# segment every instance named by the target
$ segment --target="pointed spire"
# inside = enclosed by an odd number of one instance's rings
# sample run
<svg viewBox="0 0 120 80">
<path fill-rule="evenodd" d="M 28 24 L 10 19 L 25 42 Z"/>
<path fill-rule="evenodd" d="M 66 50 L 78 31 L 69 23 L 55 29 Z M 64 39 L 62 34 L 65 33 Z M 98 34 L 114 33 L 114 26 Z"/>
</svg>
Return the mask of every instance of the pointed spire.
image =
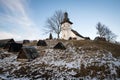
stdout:
<svg viewBox="0 0 120 80">
<path fill-rule="evenodd" d="M 64 14 L 64 18 L 62 22 L 60 23 L 62 24 L 66 22 L 67 22 L 71 24 L 73 24 L 70 20 L 69 22 L 68 13 L 66 11 Z"/>
<path fill-rule="evenodd" d="M 64 14 L 64 19 L 67 19 L 65 20 L 70 19 L 68 17 L 68 13 L 66 11 Z"/>
</svg>

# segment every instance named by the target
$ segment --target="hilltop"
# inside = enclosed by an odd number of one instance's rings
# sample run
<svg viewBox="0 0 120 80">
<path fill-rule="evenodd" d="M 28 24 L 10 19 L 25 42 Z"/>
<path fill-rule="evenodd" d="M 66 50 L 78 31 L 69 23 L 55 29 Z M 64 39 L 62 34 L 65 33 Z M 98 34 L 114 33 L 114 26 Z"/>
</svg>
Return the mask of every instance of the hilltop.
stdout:
<svg viewBox="0 0 120 80">
<path fill-rule="evenodd" d="M 70 47 L 67 45 L 71 45 L 69 46 L 74 47 L 77 49 L 81 47 L 85 50 L 91 50 L 91 51 L 99 49 L 97 50 L 105 50 L 111 52 L 114 57 L 119 57 L 120 55 L 120 44 L 112 43 L 105 41 L 101 41 L 87 40 L 46 40 L 46 41 L 48 45 L 48 46 L 44 48 L 51 48 L 55 46 L 58 42 L 62 42 L 66 47 Z M 32 42 L 32 43 L 26 45 L 32 46 L 35 46 L 37 44 L 37 40 L 36 42 Z"/>
<path fill-rule="evenodd" d="M 112 80 L 116 79 L 120 79 L 120 45 L 112 43 L 102 41 L 82 40 L 46 40 L 46 41 L 48 45 L 44 47 L 42 46 L 36 46 L 37 42 L 32 42 L 28 44 L 23 45 L 26 46 L 35 46 L 39 54 L 39 57 L 38 57 L 32 61 L 28 62 L 23 62 L 17 61 L 17 57 L 18 53 L 16 54 L 10 53 L 6 51 L 2 50 L 1 51 L 0 55 L 4 54 L 8 55 L 1 59 L 0 60 L 0 75 L 1 79 L 28 79 L 26 80 L 33 79 L 42 79 L 49 80 L 47 79 L 58 80 L 77 80 L 79 79 L 84 80 L 88 80 L 101 79 L 101 80 L 105 79 Z M 59 42 L 62 42 L 66 48 L 65 50 L 55 49 L 52 48 Z"/>
</svg>

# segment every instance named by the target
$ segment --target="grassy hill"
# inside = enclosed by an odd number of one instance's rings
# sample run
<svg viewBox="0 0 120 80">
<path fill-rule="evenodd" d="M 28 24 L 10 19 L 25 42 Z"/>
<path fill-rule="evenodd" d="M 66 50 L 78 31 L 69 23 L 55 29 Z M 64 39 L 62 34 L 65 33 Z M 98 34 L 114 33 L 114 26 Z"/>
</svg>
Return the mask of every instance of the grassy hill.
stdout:
<svg viewBox="0 0 120 80">
<path fill-rule="evenodd" d="M 28 62 L 21 62 L 17 61 L 17 54 L 6 52 L 1 53 L 3 54 L 10 55 L 5 57 L 7 58 L 1 59 L 0 60 L 0 78 L 2 73 L 2 75 L 7 75 L 8 78 L 6 79 L 14 79 L 12 78 L 22 79 L 20 80 L 27 78 L 28 80 L 31 79 L 35 79 L 54 80 L 98 80 L 105 80 L 103 79 L 110 80 L 115 80 L 120 79 L 120 45 L 106 42 L 100 41 L 82 40 L 68 40 L 70 41 L 64 40 L 46 40 L 46 41 L 48 45 L 44 47 L 40 46 L 36 46 L 37 42 L 32 42 L 28 44 L 26 44 L 24 45 L 31 46 L 35 46 L 37 50 L 39 53 L 39 57 L 38 57 L 32 61 Z M 66 50 L 54 49 L 53 48 L 58 42 L 62 42 L 65 46 L 66 48 Z"/>
<path fill-rule="evenodd" d="M 120 57 L 120 45 L 119 44 L 111 43 L 103 41 L 98 41 L 84 40 L 80 41 L 72 40 L 74 41 L 69 41 L 73 43 L 75 47 L 88 47 L 88 48 L 92 47 L 93 50 L 97 48 L 98 49 L 110 51 L 113 55 L 115 57 Z"/>
</svg>

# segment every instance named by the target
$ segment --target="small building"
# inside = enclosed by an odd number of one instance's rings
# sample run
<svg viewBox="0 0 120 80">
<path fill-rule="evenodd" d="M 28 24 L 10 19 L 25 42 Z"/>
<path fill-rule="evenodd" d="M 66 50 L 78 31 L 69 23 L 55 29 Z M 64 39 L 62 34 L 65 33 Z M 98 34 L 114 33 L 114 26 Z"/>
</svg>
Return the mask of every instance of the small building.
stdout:
<svg viewBox="0 0 120 80">
<path fill-rule="evenodd" d="M 11 43 L 14 43 L 15 42 L 14 39 L 4 39 L 0 40 L 0 47 L 3 48 L 7 48 L 7 45 Z"/>
<path fill-rule="evenodd" d="M 47 44 L 45 40 L 39 40 L 37 44 L 37 46 L 47 46 Z"/>
<path fill-rule="evenodd" d="M 66 49 L 62 42 L 58 42 L 54 47 L 54 49 L 60 49 L 65 50 Z"/>
<path fill-rule="evenodd" d="M 11 52 L 19 52 L 21 49 L 23 45 L 19 43 L 11 43 L 10 42 L 8 51 Z"/>
<path fill-rule="evenodd" d="M 94 41 L 106 41 L 106 38 L 102 37 L 95 37 Z"/>
<path fill-rule="evenodd" d="M 23 44 L 27 44 L 30 43 L 30 40 L 23 40 Z"/>
<path fill-rule="evenodd" d="M 70 39 L 83 40 L 85 40 L 85 38 L 76 31 L 71 28 L 71 27 L 73 23 L 69 20 L 68 15 L 68 13 L 66 11 L 64 14 L 64 18 L 62 22 L 61 23 L 61 39 L 69 40 Z"/>
<path fill-rule="evenodd" d="M 21 60 L 26 61 L 30 61 L 38 57 L 39 54 L 38 53 L 36 49 L 34 48 L 36 47 L 30 46 L 26 46 L 22 47 L 22 48 L 19 53 L 17 58 L 19 61 L 23 61 Z"/>
</svg>

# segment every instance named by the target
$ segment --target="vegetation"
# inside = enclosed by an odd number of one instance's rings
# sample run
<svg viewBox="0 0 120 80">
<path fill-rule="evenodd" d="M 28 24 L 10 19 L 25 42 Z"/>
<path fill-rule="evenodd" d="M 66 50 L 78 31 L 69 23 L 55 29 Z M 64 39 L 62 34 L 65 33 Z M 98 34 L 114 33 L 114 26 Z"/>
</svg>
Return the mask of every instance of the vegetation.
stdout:
<svg viewBox="0 0 120 80">
<path fill-rule="evenodd" d="M 89 49 L 94 50 L 98 49 L 101 50 L 106 50 L 110 52 L 111 52 L 114 57 L 120 57 L 120 45 L 119 44 L 111 43 L 104 41 L 99 41 L 85 40 L 79 40 L 81 41 L 72 40 L 71 42 L 75 45 L 73 46 L 80 47 L 84 47 L 86 50 L 86 46 L 88 50 L 89 47 Z"/>
<path fill-rule="evenodd" d="M 104 25 L 102 25 L 99 21 L 96 27 L 97 31 L 97 34 L 101 37 L 107 38 L 106 39 L 108 42 L 115 41 L 116 37 L 117 37 L 109 28 Z"/>
<path fill-rule="evenodd" d="M 116 58 L 120 56 L 119 51 L 120 53 L 120 45 L 114 43 L 110 43 L 105 41 L 101 41 L 85 40 L 62 40 L 58 39 L 60 40 L 47 40 L 45 41 L 49 44 L 48 45 L 47 47 L 43 46 L 37 46 L 37 50 L 39 53 L 40 54 L 39 57 L 34 60 L 30 62 L 25 62 L 17 63 L 16 58 L 14 60 L 12 56 L 12 55 L 17 56 L 17 54 L 6 53 L 8 54 L 6 55 L 10 54 L 10 56 L 6 56 L 2 59 L 0 60 L 3 60 L 3 63 L 1 63 L 0 73 L 2 74 L 9 73 L 9 76 L 13 76 L 16 78 L 27 77 L 31 79 L 38 79 L 43 78 L 47 80 L 50 79 L 56 79 L 60 77 L 64 78 L 64 80 L 67 80 L 69 76 L 74 78 L 69 80 L 73 80 L 75 78 L 79 78 L 77 79 L 83 80 L 84 78 L 85 77 L 89 79 L 92 79 L 96 77 L 101 80 L 105 79 L 108 77 L 114 79 L 120 78 L 120 67 L 115 63 L 119 63 L 119 58 Z M 61 42 L 66 46 L 66 50 L 56 50 L 52 48 L 59 42 Z M 37 40 L 32 42 L 24 45 L 29 46 L 31 45 L 34 46 L 37 44 Z M 9 59 L 4 61 L 5 57 Z M 116 73 L 112 72 L 114 69 Z M 12 63 L 16 63 L 17 64 L 14 64 Z M 3 56 L 2 53 L 1 55 Z M 110 55 L 112 54 L 113 56 Z M 6 54 L 5 52 L 4 54 Z M 110 52 L 112 53 L 109 53 Z M 7 64 L 8 63 L 10 64 Z M 90 77 L 87 77 L 88 76 Z"/>
<path fill-rule="evenodd" d="M 106 50 L 112 53 L 114 57 L 119 57 L 120 55 L 119 51 L 120 53 L 120 44 L 112 43 L 104 41 L 100 41 L 88 40 L 68 40 L 70 41 L 66 40 L 62 40 L 58 39 L 60 40 L 51 40 L 53 41 L 46 40 L 47 44 L 51 45 L 52 43 L 53 47 L 55 45 L 59 42 L 61 42 L 65 44 L 67 43 L 68 44 L 72 44 L 72 46 L 75 46 L 77 48 L 81 47 L 85 50 L 89 50 L 93 51 L 100 50 Z M 26 45 L 32 46 L 35 46 L 37 43 L 38 42 L 33 42 Z M 67 48 L 67 45 L 66 46 Z"/>
<path fill-rule="evenodd" d="M 49 39 L 53 39 L 53 37 L 51 33 L 50 32 Z"/>
<path fill-rule="evenodd" d="M 52 17 L 48 18 L 46 22 L 47 30 L 49 32 L 53 32 L 57 34 L 57 38 L 59 39 L 60 38 L 59 34 L 60 36 L 61 28 L 61 23 L 63 19 L 64 15 L 62 11 L 60 10 L 58 11 L 56 11 Z"/>
</svg>

